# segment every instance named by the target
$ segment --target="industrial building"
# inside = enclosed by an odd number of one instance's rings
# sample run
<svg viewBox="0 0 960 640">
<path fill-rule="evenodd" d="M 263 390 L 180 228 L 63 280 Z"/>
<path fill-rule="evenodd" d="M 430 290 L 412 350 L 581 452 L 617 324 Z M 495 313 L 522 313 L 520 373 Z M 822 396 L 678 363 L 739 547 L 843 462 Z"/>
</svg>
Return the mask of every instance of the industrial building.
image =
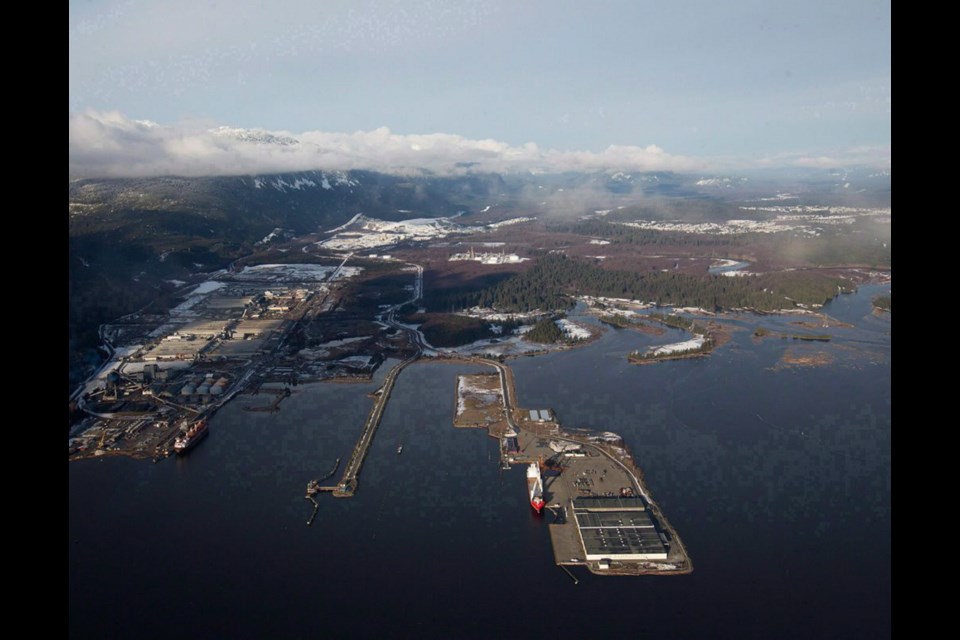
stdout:
<svg viewBox="0 0 960 640">
<path fill-rule="evenodd" d="M 210 355 L 214 357 L 239 358 L 249 358 L 258 353 L 265 345 L 271 333 L 280 328 L 284 321 L 280 319 L 246 319 L 237 323 L 229 332 L 229 338 L 221 341 L 211 350 Z"/>
<path fill-rule="evenodd" d="M 244 309 L 254 298 L 249 295 L 244 296 L 212 296 L 206 300 L 205 308 L 211 310 L 234 309 Z"/>
<path fill-rule="evenodd" d="M 666 560 L 667 552 L 663 539 L 642 499 L 638 497 L 593 496 L 574 498 L 571 502 L 577 529 L 587 560 Z"/>
</svg>

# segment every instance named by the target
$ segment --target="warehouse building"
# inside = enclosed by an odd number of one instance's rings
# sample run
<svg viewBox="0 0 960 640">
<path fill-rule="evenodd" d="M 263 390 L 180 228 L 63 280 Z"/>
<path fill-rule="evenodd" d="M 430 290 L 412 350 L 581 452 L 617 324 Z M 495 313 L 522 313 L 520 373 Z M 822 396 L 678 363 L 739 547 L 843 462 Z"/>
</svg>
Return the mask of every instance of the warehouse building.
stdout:
<svg viewBox="0 0 960 640">
<path fill-rule="evenodd" d="M 608 497 L 593 496 L 573 498 L 572 505 L 578 532 L 587 560 L 666 560 L 667 550 L 650 514 L 641 498 L 612 496 Z"/>
</svg>

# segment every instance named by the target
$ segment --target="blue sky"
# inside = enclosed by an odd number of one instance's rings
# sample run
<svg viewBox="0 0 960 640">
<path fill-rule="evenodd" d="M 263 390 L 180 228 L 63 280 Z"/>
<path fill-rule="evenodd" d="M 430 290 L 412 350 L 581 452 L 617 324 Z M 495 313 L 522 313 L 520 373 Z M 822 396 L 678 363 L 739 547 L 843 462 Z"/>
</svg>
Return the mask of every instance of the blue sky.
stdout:
<svg viewBox="0 0 960 640">
<path fill-rule="evenodd" d="M 70 2 L 70 71 L 71 153 L 113 145 L 119 152 L 137 119 L 161 124 L 168 161 L 174 163 L 169 138 L 222 126 L 300 133 L 349 134 L 387 130 L 400 147 L 413 135 L 444 134 L 460 150 L 480 141 L 496 141 L 505 155 L 535 146 L 538 157 L 551 152 L 556 157 L 608 157 L 610 148 L 653 151 L 666 168 L 786 165 L 890 164 L 890 1 L 854 0 L 603 1 L 591 2 L 471 0 L 335 0 L 91 1 Z M 155 138 L 140 136 L 140 144 L 155 144 Z M 345 153 L 357 153 L 347 138 Z"/>
</svg>

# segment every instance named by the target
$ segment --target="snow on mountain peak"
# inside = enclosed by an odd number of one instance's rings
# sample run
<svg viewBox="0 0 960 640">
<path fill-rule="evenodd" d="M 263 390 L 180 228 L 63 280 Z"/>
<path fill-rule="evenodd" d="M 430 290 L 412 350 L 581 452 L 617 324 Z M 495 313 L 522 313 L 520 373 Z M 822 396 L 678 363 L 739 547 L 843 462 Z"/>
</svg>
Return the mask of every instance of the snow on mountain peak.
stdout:
<svg viewBox="0 0 960 640">
<path fill-rule="evenodd" d="M 713 177 L 711 178 L 702 178 L 695 183 L 696 186 L 725 187 L 730 187 L 737 183 L 742 183 L 747 182 L 747 178 L 739 177 Z"/>
<path fill-rule="evenodd" d="M 289 136 L 274 134 L 261 129 L 251 129 L 235 128 L 224 126 L 211 130 L 214 135 L 232 138 L 240 141 L 258 144 L 269 144 L 281 146 L 288 146 L 299 145 L 301 141 Z"/>
<path fill-rule="evenodd" d="M 309 187 L 331 190 L 338 186 L 349 187 L 355 187 L 360 185 L 359 181 L 351 178 L 343 171 L 330 172 L 311 171 L 306 174 L 289 174 L 266 176 L 253 176 L 254 188 L 259 189 L 271 187 L 285 193 L 288 189 L 299 190 Z"/>
</svg>

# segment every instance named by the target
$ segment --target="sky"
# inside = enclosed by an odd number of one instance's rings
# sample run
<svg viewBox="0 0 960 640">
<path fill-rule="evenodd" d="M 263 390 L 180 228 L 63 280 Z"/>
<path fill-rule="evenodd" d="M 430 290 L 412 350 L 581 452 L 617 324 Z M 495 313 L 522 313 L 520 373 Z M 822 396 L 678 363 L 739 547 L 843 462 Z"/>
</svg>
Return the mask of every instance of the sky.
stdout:
<svg viewBox="0 0 960 640">
<path fill-rule="evenodd" d="M 472 0 L 71 0 L 69 7 L 70 172 L 73 176 L 229 173 L 318 168 L 447 169 L 468 161 L 485 170 L 608 168 L 703 171 L 772 166 L 890 166 L 891 60 L 890 0 L 670 0 L 599 0 L 595 2 Z M 237 128 L 275 132 L 297 142 L 282 150 L 237 134 Z"/>
</svg>

